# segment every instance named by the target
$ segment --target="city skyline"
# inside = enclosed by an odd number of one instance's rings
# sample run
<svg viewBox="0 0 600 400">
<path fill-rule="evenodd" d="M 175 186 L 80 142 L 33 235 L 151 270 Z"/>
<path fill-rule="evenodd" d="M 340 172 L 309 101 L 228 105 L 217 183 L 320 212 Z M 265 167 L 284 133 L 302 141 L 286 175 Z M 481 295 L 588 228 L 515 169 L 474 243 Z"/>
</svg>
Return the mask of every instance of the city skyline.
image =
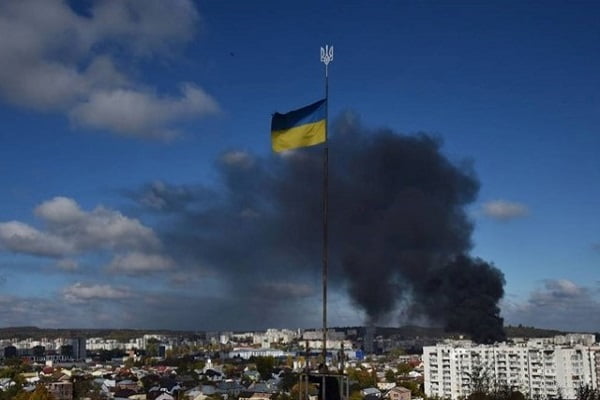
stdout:
<svg viewBox="0 0 600 400">
<path fill-rule="evenodd" d="M 324 67 L 319 61 L 319 46 L 335 45 L 335 58 L 330 67 L 329 119 L 332 132 L 331 155 L 342 154 L 344 132 L 358 130 L 367 142 L 383 131 L 412 138 L 423 132 L 439 141 L 439 152 L 458 170 L 472 177 L 478 188 L 460 208 L 474 227 L 467 235 L 468 253 L 498 267 L 506 282 L 500 308 L 506 323 L 574 331 L 596 331 L 600 325 L 599 282 L 595 275 L 600 259 L 600 230 L 597 224 L 600 169 L 598 128 L 600 121 L 600 28 L 594 19 L 600 6 L 592 3 L 467 4 L 423 2 L 359 2 L 246 3 L 193 2 L 181 0 L 172 3 L 27 1 L 0 5 L 0 120 L 0 186 L 0 326 L 89 327 L 240 330 L 273 327 L 320 326 L 320 252 L 310 260 L 290 248 L 273 255 L 280 242 L 272 239 L 301 230 L 297 225 L 273 233 L 271 225 L 245 230 L 246 224 L 259 225 L 269 191 L 243 173 L 256 169 L 271 180 L 271 169 L 316 150 L 308 149 L 281 156 L 272 154 L 269 133 L 270 115 L 308 105 L 324 96 Z M 349 281 L 339 281 L 331 286 L 330 326 L 364 325 L 367 316 L 348 293 Z M 436 322 L 408 312 L 410 291 L 403 290 L 392 311 L 383 316 L 380 325 Z M 233 205 L 255 204 L 232 215 Z M 351 174 L 337 170 L 340 180 Z"/>
</svg>

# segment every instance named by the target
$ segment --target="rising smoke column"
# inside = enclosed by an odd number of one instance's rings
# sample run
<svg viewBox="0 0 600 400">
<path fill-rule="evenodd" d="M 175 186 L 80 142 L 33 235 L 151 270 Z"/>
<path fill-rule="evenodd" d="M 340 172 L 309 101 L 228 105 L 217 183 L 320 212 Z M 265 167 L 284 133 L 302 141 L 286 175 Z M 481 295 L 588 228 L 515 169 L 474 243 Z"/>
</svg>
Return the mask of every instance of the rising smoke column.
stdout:
<svg viewBox="0 0 600 400">
<path fill-rule="evenodd" d="M 469 256 L 473 226 L 464 209 L 476 199 L 479 184 L 469 164 L 451 162 L 441 151 L 440 141 L 425 134 L 404 135 L 388 130 L 367 130 L 350 114 L 333 124 L 330 145 L 330 280 L 332 288 L 345 289 L 357 307 L 365 311 L 370 323 L 379 322 L 401 307 L 409 316 L 425 318 L 444 325 L 448 330 L 470 334 L 476 341 L 489 342 L 505 338 L 497 304 L 503 295 L 503 274 L 492 265 Z M 152 187 L 151 198 L 164 213 L 176 216 L 163 238 L 181 263 L 193 259 L 210 266 L 228 281 L 236 292 L 251 292 L 258 298 L 279 300 L 293 296 L 318 296 L 318 290 L 310 291 L 302 279 L 307 273 L 321 269 L 322 208 L 322 148 L 299 149 L 291 154 L 261 158 L 242 152 L 227 152 L 216 164 L 220 178 L 218 184 L 210 188 Z"/>
</svg>

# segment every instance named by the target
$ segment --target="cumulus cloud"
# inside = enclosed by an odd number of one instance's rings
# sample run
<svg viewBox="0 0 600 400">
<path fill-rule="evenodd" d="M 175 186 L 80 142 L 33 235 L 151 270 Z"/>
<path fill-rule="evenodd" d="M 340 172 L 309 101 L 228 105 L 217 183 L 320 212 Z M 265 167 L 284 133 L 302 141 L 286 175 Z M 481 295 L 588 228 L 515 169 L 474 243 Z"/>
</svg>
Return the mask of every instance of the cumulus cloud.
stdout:
<svg viewBox="0 0 600 400">
<path fill-rule="evenodd" d="M 491 218 L 499 220 L 505 221 L 522 217 L 528 215 L 529 211 L 526 205 L 520 203 L 507 201 L 503 200 L 495 200 L 485 203 L 483 206 L 483 214 Z"/>
<path fill-rule="evenodd" d="M 40 231 L 23 223 L 16 221 L 0 222 L 0 247 L 7 250 L 18 253 L 22 253 L 39 256 L 58 257 L 73 252 L 74 249 L 73 244 L 68 242 L 57 236 Z"/>
<path fill-rule="evenodd" d="M 160 96 L 150 88 L 129 78 L 125 72 L 126 65 L 140 57 L 168 56 L 175 48 L 188 42 L 194 37 L 199 17 L 192 1 L 180 0 L 166 3 L 159 0 L 151 0 L 141 3 L 133 0 L 94 2 L 84 15 L 77 14 L 64 0 L 26 0 L 0 3 L 0 51 L 2 58 L 0 69 L 0 95 L 5 101 L 34 109 L 65 112 L 79 125 L 130 136 L 157 138 L 171 137 L 177 133 L 171 125 L 181 118 L 195 118 L 216 112 L 218 108 L 215 101 L 201 89 L 191 84 L 184 84 L 181 95 L 172 97 Z"/>
<path fill-rule="evenodd" d="M 118 211 L 108 209 L 102 206 L 98 206 L 90 212 L 83 212 L 74 200 L 63 197 L 56 197 L 43 203 L 35 209 L 36 215 L 43 219 L 51 233 L 73 244 L 75 248 L 81 251 L 98 248 L 119 249 L 129 249 L 158 248 L 160 243 L 152 229 L 143 225 L 139 220 L 126 217 Z"/>
<path fill-rule="evenodd" d="M 127 217 L 117 211 L 98 206 L 90 212 L 83 211 L 74 200 L 66 197 L 56 197 L 37 206 L 34 213 L 42 220 L 46 228 L 44 232 L 21 222 L 15 221 L 0 223 L 0 247 L 13 252 L 40 256 L 59 257 L 90 251 L 105 250 L 141 250 L 154 251 L 162 247 L 159 240 L 152 229 L 142 224 L 139 220 Z"/>
<path fill-rule="evenodd" d="M 39 205 L 34 211 L 37 216 L 52 224 L 59 224 L 72 223 L 77 221 L 84 217 L 84 214 L 77 203 L 72 199 L 64 197 L 56 197 Z"/>
<path fill-rule="evenodd" d="M 119 300 L 129 298 L 133 296 L 131 289 L 120 287 L 116 287 L 106 284 L 86 284 L 78 282 L 63 289 L 62 294 L 65 301 L 72 303 L 82 303 L 93 300 Z"/>
<path fill-rule="evenodd" d="M 527 299 L 521 302 L 507 301 L 503 307 L 503 313 L 508 323 L 516 324 L 520 323 L 539 327 L 566 330 L 572 330 L 574 326 L 579 329 L 591 331 L 596 330 L 600 320 L 600 293 L 597 287 L 588 287 L 579 285 L 567 279 L 545 280 L 542 286 L 532 291 Z"/>
<path fill-rule="evenodd" d="M 176 131 L 165 127 L 175 120 L 185 117 L 200 116 L 218 112 L 218 107 L 215 101 L 203 90 L 190 84 L 184 84 L 181 97 L 161 97 L 148 93 L 126 89 L 120 89 L 93 93 L 89 98 L 72 109 L 70 115 L 73 121 L 78 124 L 85 125 L 98 129 L 105 129 L 131 136 L 160 138 L 169 139 L 177 135 Z"/>
<path fill-rule="evenodd" d="M 71 320 L 72 316 L 64 312 L 64 308 L 60 306 L 55 299 L 24 298 L 6 295 L 0 295 L 0 318 L 3 322 L 3 326 L 28 326 L 32 325 L 32 321 L 35 321 L 37 326 L 63 327 L 73 323 Z"/>
<path fill-rule="evenodd" d="M 175 265 L 174 261 L 170 258 L 159 254 L 149 254 L 137 252 L 131 252 L 131 253 L 116 256 L 111 262 L 108 267 L 109 271 L 122 273 L 132 275 L 157 272 L 173 269 Z"/>
</svg>

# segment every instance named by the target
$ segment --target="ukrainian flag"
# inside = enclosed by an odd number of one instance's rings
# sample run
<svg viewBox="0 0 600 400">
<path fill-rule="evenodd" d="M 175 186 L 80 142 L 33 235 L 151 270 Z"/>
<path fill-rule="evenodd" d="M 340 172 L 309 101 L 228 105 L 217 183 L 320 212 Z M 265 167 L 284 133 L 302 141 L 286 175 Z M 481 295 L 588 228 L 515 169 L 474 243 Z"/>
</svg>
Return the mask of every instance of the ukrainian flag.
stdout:
<svg viewBox="0 0 600 400">
<path fill-rule="evenodd" d="M 289 112 L 285 114 L 275 113 L 272 118 L 271 129 L 272 147 L 274 152 L 279 152 L 296 148 L 316 145 L 326 141 L 326 98 L 317 102 L 299 109 Z"/>
</svg>

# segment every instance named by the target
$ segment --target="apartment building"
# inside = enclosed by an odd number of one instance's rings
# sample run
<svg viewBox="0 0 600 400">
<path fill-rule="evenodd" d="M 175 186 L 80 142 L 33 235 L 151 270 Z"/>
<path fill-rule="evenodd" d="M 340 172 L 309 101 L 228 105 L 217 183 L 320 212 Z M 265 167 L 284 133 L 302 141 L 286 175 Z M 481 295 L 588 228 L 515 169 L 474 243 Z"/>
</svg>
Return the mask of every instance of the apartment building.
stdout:
<svg viewBox="0 0 600 400">
<path fill-rule="evenodd" d="M 598 376 L 600 355 L 600 347 L 594 344 L 594 335 L 566 335 L 548 339 L 519 340 L 491 345 L 477 345 L 469 341 L 446 341 L 433 346 L 424 346 L 423 355 L 426 395 L 452 399 L 468 396 L 480 384 L 512 387 L 532 397 L 547 398 L 555 398 L 561 396 L 566 399 L 575 399 L 578 387 L 588 385 L 595 388 L 599 387 Z"/>
</svg>

